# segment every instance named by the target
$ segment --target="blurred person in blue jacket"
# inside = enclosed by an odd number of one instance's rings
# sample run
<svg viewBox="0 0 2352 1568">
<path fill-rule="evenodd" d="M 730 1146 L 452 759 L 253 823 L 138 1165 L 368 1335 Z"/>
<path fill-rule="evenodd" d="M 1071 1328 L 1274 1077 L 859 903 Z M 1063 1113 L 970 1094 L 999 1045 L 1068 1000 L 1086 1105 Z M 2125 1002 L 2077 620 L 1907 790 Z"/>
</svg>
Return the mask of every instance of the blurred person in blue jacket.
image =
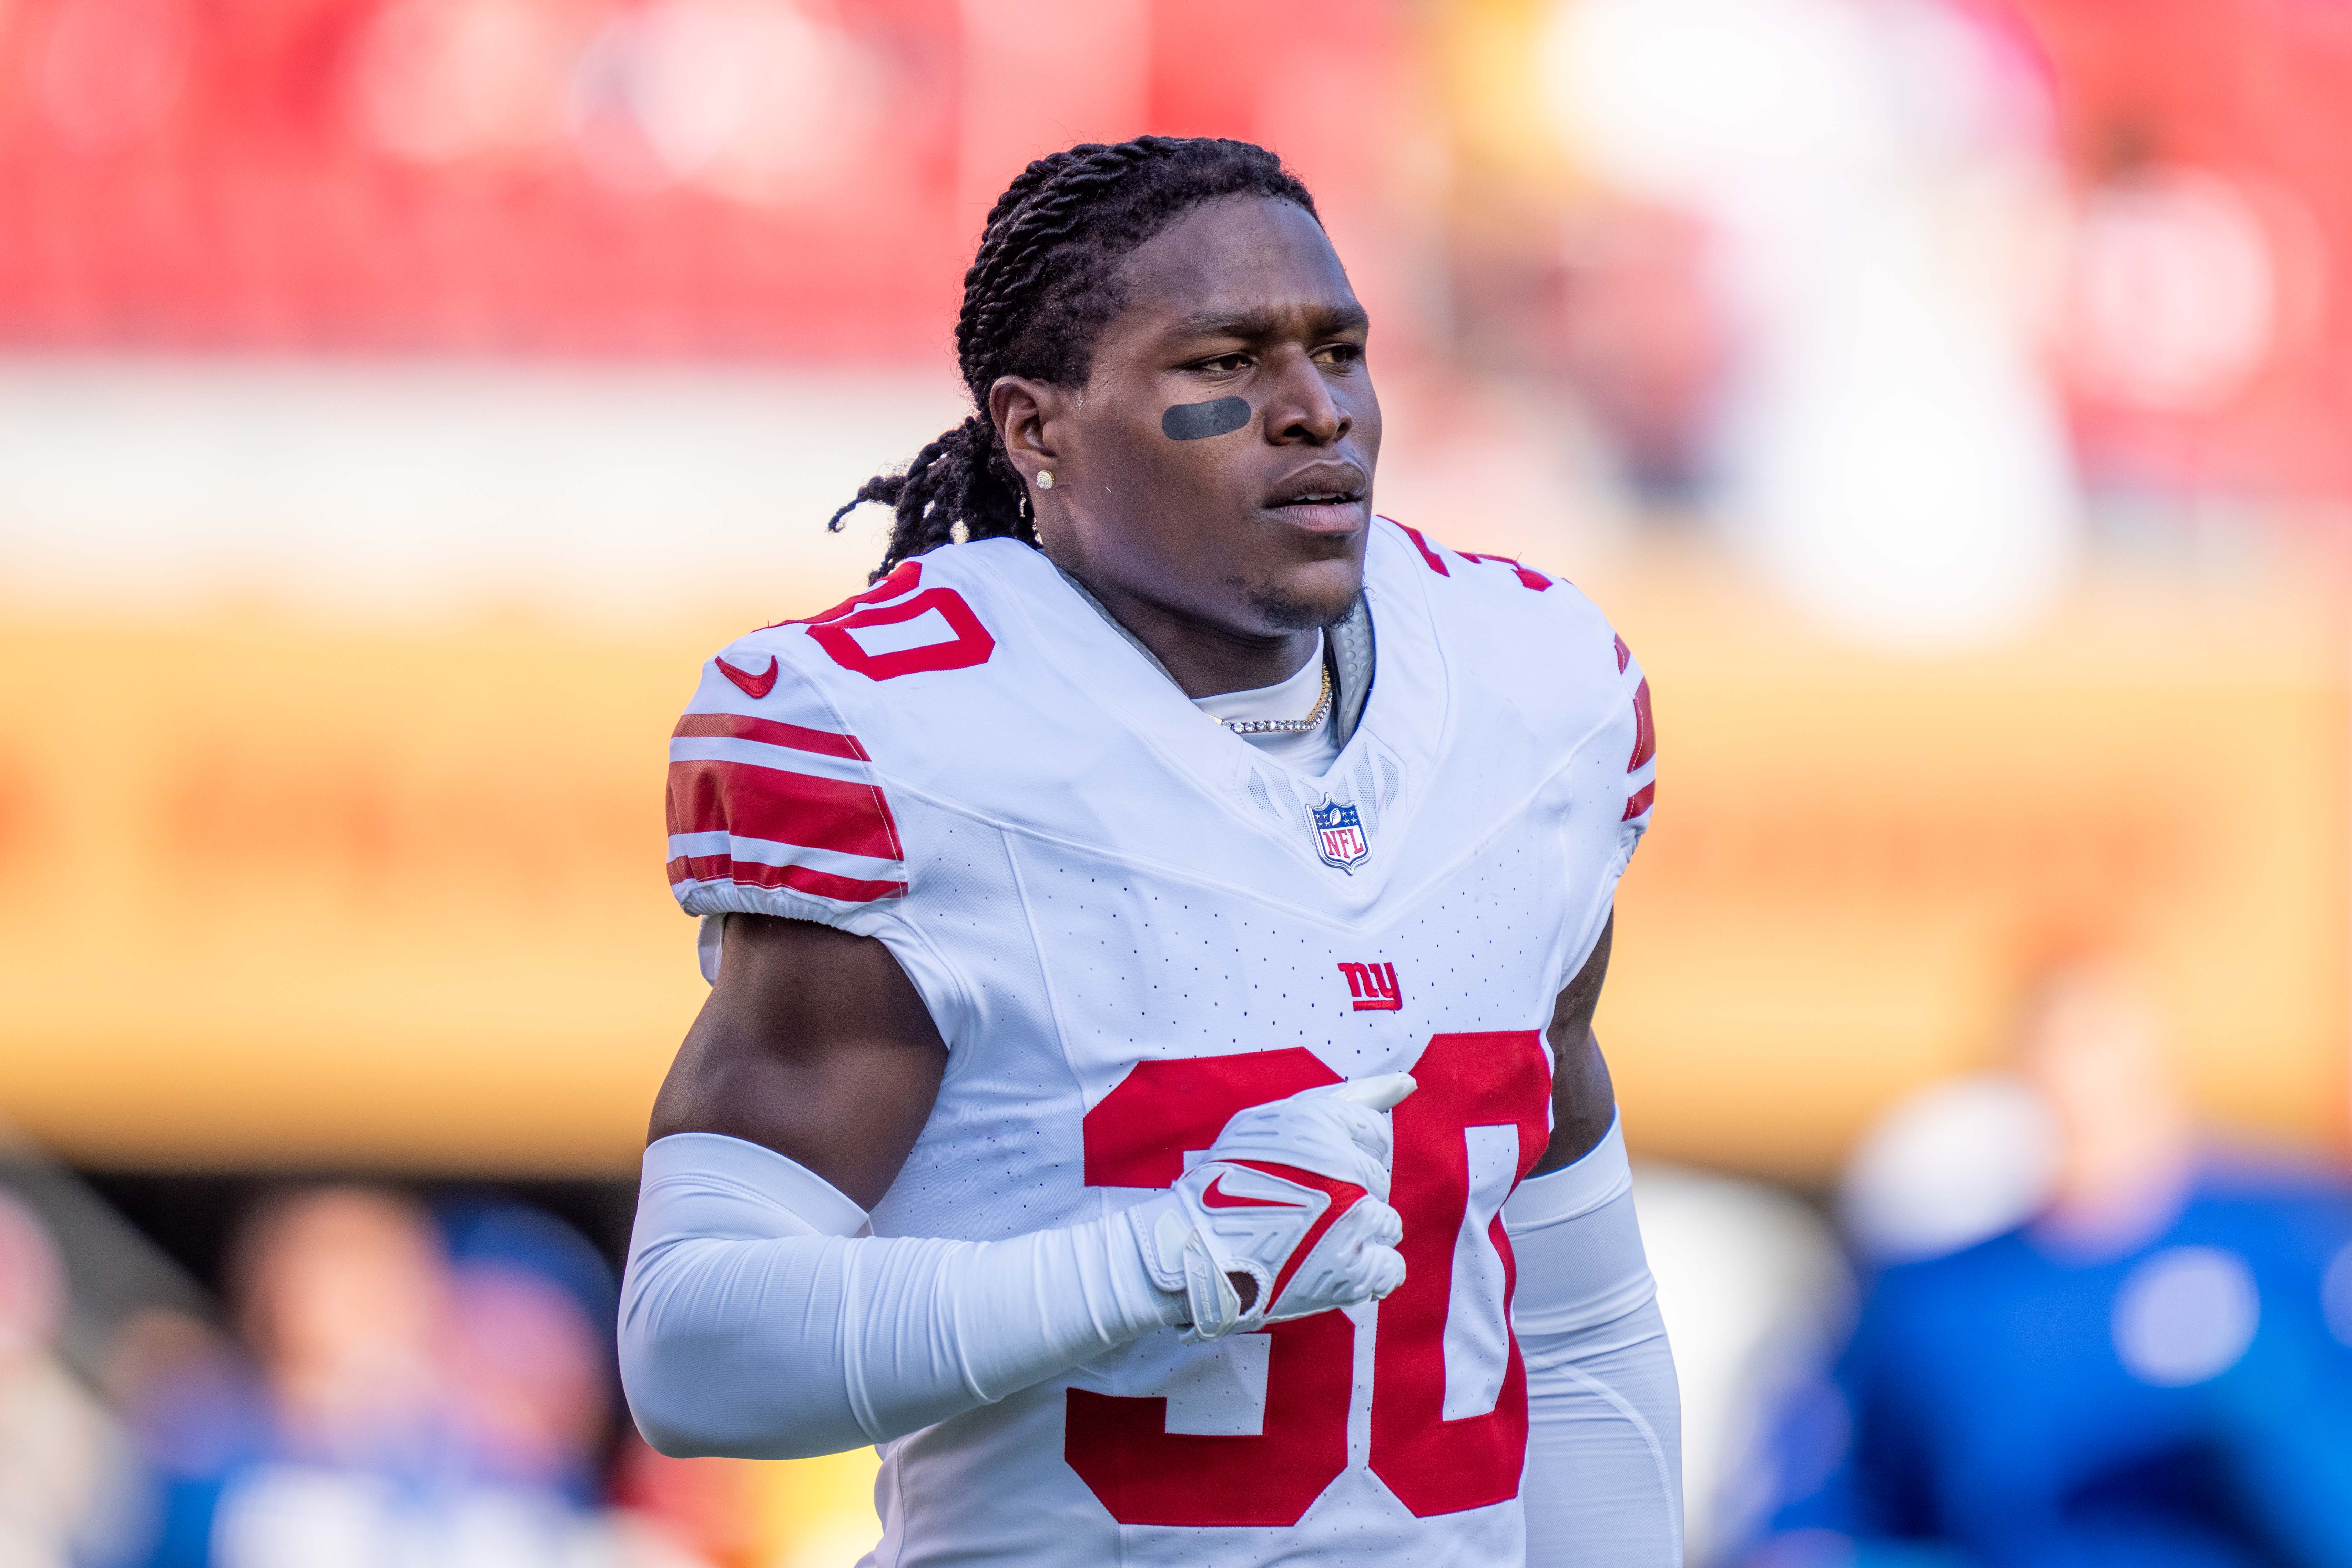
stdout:
<svg viewBox="0 0 2352 1568">
<path fill-rule="evenodd" d="M 2059 974 L 2027 1012 L 2018 1065 L 2055 1135 L 2049 1194 L 2030 1221 L 1964 1249 L 1883 1268 L 1837 1370 L 1793 1402 L 1779 1453 L 1781 1503 L 1752 1568 L 1849 1563 L 1888 1568 L 2345 1568 L 2352 1560 L 2352 1203 L 2335 1173 L 2223 1155 L 2202 1144 L 2152 1014 L 2118 973 L 2088 967 Z"/>
<path fill-rule="evenodd" d="M 243 1330 L 258 1367 L 258 1401 L 246 1405 L 188 1373 L 197 1357 L 167 1357 L 171 1371 L 147 1379 L 135 1420 L 161 1480 L 163 1502 L 142 1568 L 563 1568 L 612 1558 L 594 1506 L 593 1455 L 607 1415 L 610 1356 L 588 1306 L 563 1276 L 589 1249 L 557 1221 L 497 1209 L 463 1214 L 452 1240 L 420 1205 L 387 1190 L 339 1185 L 297 1192 L 266 1205 L 247 1225 L 236 1267 Z"/>
<path fill-rule="evenodd" d="M 255 1369 L 235 1343 L 215 1325 L 175 1307 L 151 1307 L 135 1312 L 116 1332 L 107 1356 L 105 1387 L 131 1434 L 142 1470 L 144 1502 L 124 1533 L 118 1554 L 98 1559 L 107 1568 L 211 1568 L 213 1524 L 224 1489 L 233 1478 L 268 1455 L 268 1407 Z"/>
<path fill-rule="evenodd" d="M 546 1213 L 513 1204 L 468 1202 L 451 1205 L 439 1216 L 449 1246 L 451 1308 L 443 1357 L 472 1475 L 479 1484 L 552 1493 L 585 1508 L 600 1500 L 603 1479 L 598 1463 L 618 1393 L 612 1334 L 618 1294 L 610 1267 L 579 1232 Z"/>
</svg>

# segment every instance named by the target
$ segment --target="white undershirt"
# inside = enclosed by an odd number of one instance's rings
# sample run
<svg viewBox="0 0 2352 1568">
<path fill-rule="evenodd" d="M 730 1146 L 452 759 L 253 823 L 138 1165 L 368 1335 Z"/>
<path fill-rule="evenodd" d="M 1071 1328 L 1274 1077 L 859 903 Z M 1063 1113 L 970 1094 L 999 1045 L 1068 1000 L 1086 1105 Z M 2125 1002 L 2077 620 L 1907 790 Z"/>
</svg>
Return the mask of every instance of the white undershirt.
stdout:
<svg viewBox="0 0 2352 1568">
<path fill-rule="evenodd" d="M 1322 636 L 1319 632 L 1313 655 L 1289 679 L 1271 686 L 1193 699 L 1196 705 L 1212 717 L 1221 720 L 1299 720 L 1313 711 L 1319 695 L 1325 661 Z M 1324 774 L 1339 752 L 1328 712 L 1324 721 L 1307 731 L 1244 733 L 1239 736 L 1286 767 L 1313 778 Z"/>
</svg>

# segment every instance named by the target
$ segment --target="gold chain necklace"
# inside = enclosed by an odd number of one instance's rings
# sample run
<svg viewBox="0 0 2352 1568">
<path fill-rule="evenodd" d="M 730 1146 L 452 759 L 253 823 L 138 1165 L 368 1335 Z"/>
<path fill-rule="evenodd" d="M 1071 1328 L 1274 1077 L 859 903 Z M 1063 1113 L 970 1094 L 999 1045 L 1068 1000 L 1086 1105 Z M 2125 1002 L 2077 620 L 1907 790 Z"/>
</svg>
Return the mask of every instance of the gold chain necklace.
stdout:
<svg viewBox="0 0 2352 1568">
<path fill-rule="evenodd" d="M 1309 731 L 1323 722 L 1332 700 L 1332 684 L 1328 667 L 1326 663 L 1321 671 L 1318 699 L 1313 710 L 1305 718 L 1297 720 L 1253 720 L 1244 721 L 1215 718 L 1215 721 L 1237 734 L 1278 733 L 1293 733 Z"/>
</svg>

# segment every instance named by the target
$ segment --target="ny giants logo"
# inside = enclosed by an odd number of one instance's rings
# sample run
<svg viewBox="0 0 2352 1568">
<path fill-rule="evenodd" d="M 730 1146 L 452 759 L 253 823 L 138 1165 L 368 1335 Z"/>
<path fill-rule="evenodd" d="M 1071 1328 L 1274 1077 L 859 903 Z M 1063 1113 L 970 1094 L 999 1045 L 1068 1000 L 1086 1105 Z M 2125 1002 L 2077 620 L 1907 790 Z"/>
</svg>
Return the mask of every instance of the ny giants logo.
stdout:
<svg viewBox="0 0 2352 1568">
<path fill-rule="evenodd" d="M 1355 1011 L 1392 1011 L 1402 1009 L 1401 993 L 1394 963 L 1341 963 L 1337 967 L 1348 980 Z"/>
</svg>

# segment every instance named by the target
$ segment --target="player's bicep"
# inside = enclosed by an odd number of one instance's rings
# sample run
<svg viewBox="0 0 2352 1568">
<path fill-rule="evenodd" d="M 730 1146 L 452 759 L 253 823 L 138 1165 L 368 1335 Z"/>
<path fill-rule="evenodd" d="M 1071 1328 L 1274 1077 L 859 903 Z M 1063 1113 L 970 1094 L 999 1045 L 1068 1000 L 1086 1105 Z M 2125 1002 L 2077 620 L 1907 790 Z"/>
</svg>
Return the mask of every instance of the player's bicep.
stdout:
<svg viewBox="0 0 2352 1568">
<path fill-rule="evenodd" d="M 1613 1087 L 1591 1026 L 1606 976 L 1613 936 L 1613 911 L 1582 966 L 1559 994 L 1547 1035 L 1553 1060 L 1553 1134 L 1545 1154 L 1529 1174 L 1539 1175 L 1566 1166 L 1591 1151 L 1607 1133 L 1615 1111 Z"/>
<path fill-rule="evenodd" d="M 727 920 L 721 964 L 710 995 L 688 1032 L 653 1109 L 651 1138 L 694 1131 L 719 1133 L 761 1144 L 800 1163 L 869 1210 L 887 1191 L 930 1113 L 947 1062 L 944 1043 L 919 994 L 882 942 L 808 921 L 736 913 Z"/>
</svg>

